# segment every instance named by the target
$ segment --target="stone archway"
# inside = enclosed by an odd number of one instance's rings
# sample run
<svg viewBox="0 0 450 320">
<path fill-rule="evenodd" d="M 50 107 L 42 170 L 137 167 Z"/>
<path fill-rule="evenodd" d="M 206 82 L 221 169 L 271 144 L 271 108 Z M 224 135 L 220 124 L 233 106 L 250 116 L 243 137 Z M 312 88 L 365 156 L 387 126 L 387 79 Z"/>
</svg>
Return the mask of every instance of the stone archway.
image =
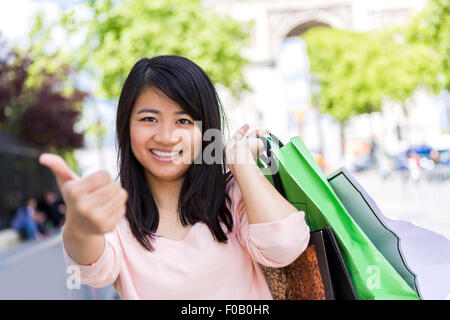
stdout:
<svg viewBox="0 0 450 320">
<path fill-rule="evenodd" d="M 307 21 L 309 22 L 302 23 L 293 28 L 291 31 L 289 31 L 285 38 L 291 37 L 298 36 L 304 33 L 311 28 L 316 27 L 331 27 L 330 25 L 319 21 Z"/>
<path fill-rule="evenodd" d="M 312 151 L 324 158 L 330 159 L 329 147 L 329 143 L 325 143 L 323 130 L 324 126 L 332 130 L 334 138 L 338 136 L 338 128 L 335 122 L 329 118 L 323 118 L 311 96 L 311 79 L 308 56 L 305 42 L 298 37 L 310 29 L 316 27 L 324 27 L 331 28 L 334 26 L 322 20 L 311 19 L 298 22 L 294 25 L 294 20 L 291 21 L 289 29 L 283 31 L 281 39 L 277 39 L 277 43 L 275 55 L 276 58 L 275 63 L 281 73 L 286 70 L 286 75 L 282 79 L 286 94 L 286 108 L 289 115 L 288 126 L 290 135 L 299 135 L 307 142 Z M 335 139 L 331 142 L 335 144 L 340 142 Z M 285 67 L 289 64 L 289 68 Z"/>
<path fill-rule="evenodd" d="M 269 27 L 272 31 L 270 40 L 272 49 L 272 57 L 276 57 L 282 41 L 287 37 L 299 35 L 305 32 L 310 28 L 319 26 L 330 27 L 341 29 L 346 29 L 351 28 L 351 10 L 350 6 L 342 6 L 338 7 L 332 7 L 321 9 L 309 10 L 287 11 L 269 12 Z"/>
</svg>

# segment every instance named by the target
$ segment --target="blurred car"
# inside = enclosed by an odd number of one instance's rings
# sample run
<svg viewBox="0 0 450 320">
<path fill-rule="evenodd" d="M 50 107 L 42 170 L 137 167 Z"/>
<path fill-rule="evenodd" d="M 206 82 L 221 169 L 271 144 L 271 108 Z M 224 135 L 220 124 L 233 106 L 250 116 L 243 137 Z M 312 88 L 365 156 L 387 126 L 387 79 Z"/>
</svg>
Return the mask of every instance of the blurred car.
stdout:
<svg viewBox="0 0 450 320">
<path fill-rule="evenodd" d="M 450 150 L 439 150 L 440 160 L 440 164 L 445 166 L 450 167 Z"/>
<path fill-rule="evenodd" d="M 414 146 L 410 148 L 405 151 L 406 155 L 407 156 L 408 156 L 413 153 L 415 153 L 422 157 L 428 156 L 430 153 L 432 149 L 430 146 L 423 144 L 422 145 Z"/>
</svg>

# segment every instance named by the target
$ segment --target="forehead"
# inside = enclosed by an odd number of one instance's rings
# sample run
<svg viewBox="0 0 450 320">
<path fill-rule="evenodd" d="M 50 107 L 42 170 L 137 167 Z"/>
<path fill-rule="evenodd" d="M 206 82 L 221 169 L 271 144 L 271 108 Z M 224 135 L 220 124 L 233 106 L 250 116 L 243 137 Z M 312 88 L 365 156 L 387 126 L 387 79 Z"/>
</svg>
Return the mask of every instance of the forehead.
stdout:
<svg viewBox="0 0 450 320">
<path fill-rule="evenodd" d="M 162 112 L 169 112 L 184 111 L 177 103 L 166 96 L 166 95 L 159 91 L 151 88 L 146 88 L 148 89 L 144 89 L 138 97 L 134 105 L 133 109 L 133 113 L 136 114 L 141 110 L 147 108 L 156 109 Z"/>
</svg>

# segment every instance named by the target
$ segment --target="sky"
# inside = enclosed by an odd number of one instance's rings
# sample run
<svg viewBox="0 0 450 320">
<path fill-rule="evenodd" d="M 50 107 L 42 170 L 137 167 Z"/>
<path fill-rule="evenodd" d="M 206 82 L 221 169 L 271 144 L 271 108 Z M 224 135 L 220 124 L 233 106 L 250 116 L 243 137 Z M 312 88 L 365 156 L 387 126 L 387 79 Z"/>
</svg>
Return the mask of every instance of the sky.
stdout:
<svg viewBox="0 0 450 320">
<path fill-rule="evenodd" d="M 2 35 L 2 38 L 6 39 L 9 44 L 26 44 L 27 34 L 31 27 L 34 15 L 38 12 L 43 12 L 45 18 L 44 23 L 48 24 L 49 23 L 56 20 L 65 9 L 72 8 L 77 4 L 85 2 L 82 0 L 15 0 L 11 1 L 7 0 L 0 0 L 0 31 Z M 64 43 L 64 38 L 56 32 L 52 35 L 55 37 L 56 43 Z M 82 13 L 81 9 L 79 12 Z"/>
<path fill-rule="evenodd" d="M 59 8 L 57 1 L 43 1 L 21 0 L 8 1 L 6 0 L 0 0 L 0 31 L 2 32 L 2 36 L 8 40 L 8 42 L 13 41 L 20 40 L 20 38 L 26 35 L 28 30 L 30 27 L 32 18 L 35 12 L 40 9 L 43 9 L 49 18 L 53 18 L 57 15 Z"/>
</svg>

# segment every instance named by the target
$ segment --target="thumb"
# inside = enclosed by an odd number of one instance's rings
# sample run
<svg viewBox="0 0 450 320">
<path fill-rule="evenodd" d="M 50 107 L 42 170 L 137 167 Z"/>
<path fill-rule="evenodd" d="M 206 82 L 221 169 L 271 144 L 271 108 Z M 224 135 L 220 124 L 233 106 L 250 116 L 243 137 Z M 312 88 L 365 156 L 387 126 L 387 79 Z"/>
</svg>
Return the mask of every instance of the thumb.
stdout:
<svg viewBox="0 0 450 320">
<path fill-rule="evenodd" d="M 69 167 L 62 157 L 58 155 L 49 153 L 42 153 L 39 158 L 39 163 L 47 167 L 52 171 L 56 178 L 58 185 L 61 187 L 65 182 L 79 178 Z"/>
</svg>

